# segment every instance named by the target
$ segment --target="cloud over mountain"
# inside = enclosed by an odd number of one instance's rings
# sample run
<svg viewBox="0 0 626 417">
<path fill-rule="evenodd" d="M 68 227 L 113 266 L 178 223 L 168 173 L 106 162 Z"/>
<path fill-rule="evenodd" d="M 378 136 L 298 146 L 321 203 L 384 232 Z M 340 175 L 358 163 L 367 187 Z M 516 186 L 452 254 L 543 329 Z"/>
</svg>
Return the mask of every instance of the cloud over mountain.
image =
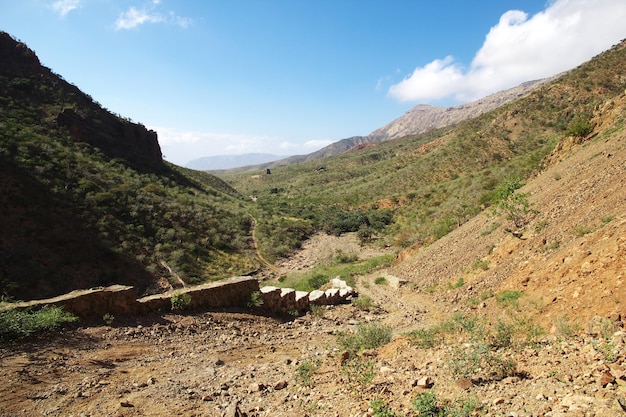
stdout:
<svg viewBox="0 0 626 417">
<path fill-rule="evenodd" d="M 612 0 L 557 0 L 550 3 L 544 11 L 531 16 L 521 10 L 510 10 L 503 14 L 497 24 L 487 34 L 483 45 L 467 68 L 450 56 L 436 60 L 417 68 L 400 82 L 389 88 L 388 95 L 400 101 L 419 101 L 430 102 L 447 98 L 462 102 L 466 102 L 529 80 L 542 78 L 562 72 L 579 64 L 611 46 L 616 40 L 626 38 L 626 3 Z"/>
</svg>

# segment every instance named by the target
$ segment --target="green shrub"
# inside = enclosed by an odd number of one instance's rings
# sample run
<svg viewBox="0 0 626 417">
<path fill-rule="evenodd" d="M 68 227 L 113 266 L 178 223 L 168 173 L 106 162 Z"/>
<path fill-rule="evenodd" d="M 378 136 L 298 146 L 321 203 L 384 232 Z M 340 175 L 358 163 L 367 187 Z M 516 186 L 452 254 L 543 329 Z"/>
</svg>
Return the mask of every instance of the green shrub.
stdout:
<svg viewBox="0 0 626 417">
<path fill-rule="evenodd" d="M 374 417 L 394 417 L 395 413 L 390 409 L 389 410 L 387 403 L 383 399 L 375 398 L 370 401 L 370 406 L 374 413 Z"/>
<path fill-rule="evenodd" d="M 381 276 L 382 277 L 377 277 L 374 281 L 375 284 L 380 285 L 387 285 L 388 283 L 387 279 L 385 277 Z"/>
<path fill-rule="evenodd" d="M 352 302 L 352 305 L 361 310 L 368 310 L 375 306 L 374 305 L 372 300 L 371 297 L 367 296 L 358 296 L 360 297 L 353 298 L 351 304 Z"/>
<path fill-rule="evenodd" d="M 443 411 L 443 407 L 441 407 L 434 393 L 430 391 L 425 391 L 416 395 L 412 400 L 413 410 L 417 412 L 419 417 L 435 417 L 444 416 Z"/>
<path fill-rule="evenodd" d="M 519 308 L 518 301 L 524 294 L 523 292 L 514 290 L 507 290 L 497 295 L 496 296 L 496 301 L 500 304 L 506 306 L 510 306 L 515 308 Z"/>
<path fill-rule="evenodd" d="M 439 345 L 443 342 L 442 332 L 441 328 L 437 326 L 433 326 L 428 328 L 418 329 L 409 333 L 409 335 L 411 342 L 424 349 L 432 348 Z"/>
<path fill-rule="evenodd" d="M 70 313 L 64 312 L 60 307 L 45 307 L 39 310 L 7 310 L 0 313 L 0 341 L 7 341 L 18 340 L 27 337 L 54 330 L 60 327 L 62 324 L 75 322 L 79 319 Z"/>
<path fill-rule="evenodd" d="M 318 368 L 321 362 L 318 358 L 315 360 L 305 360 L 298 366 L 297 382 L 304 386 L 309 387 L 311 384 L 311 380 L 313 376 Z"/>
<path fill-rule="evenodd" d="M 191 301 L 191 296 L 187 293 L 174 292 L 171 297 L 171 306 L 172 310 L 183 311 L 190 305 Z"/>
<path fill-rule="evenodd" d="M 362 324 L 358 325 L 355 333 L 347 333 L 343 332 L 338 335 L 338 344 L 346 351 L 353 354 L 366 349 L 374 349 L 384 345 L 391 341 L 392 333 L 392 328 L 374 322 L 369 324 Z"/>
<path fill-rule="evenodd" d="M 246 304 L 249 308 L 259 307 L 263 304 L 263 300 L 260 291 L 253 291 L 250 295 L 248 300 Z"/>
<path fill-rule="evenodd" d="M 503 214 L 510 220 L 512 220 L 516 227 L 520 228 L 526 225 L 530 219 L 530 215 L 537 212 L 531 208 L 527 193 L 519 193 L 515 191 L 524 185 L 519 178 L 514 178 L 503 183 L 497 188 L 494 194 L 494 199 L 495 205 L 494 210 L 494 214 L 498 215 Z"/>
<path fill-rule="evenodd" d="M 350 358 L 343 363 L 341 367 L 342 372 L 348 379 L 348 383 L 355 384 L 366 385 L 371 383 L 376 374 L 375 365 L 375 361 L 370 361 L 358 356 Z"/>
<path fill-rule="evenodd" d="M 568 126 L 566 133 L 567 135 L 576 137 L 583 138 L 589 135 L 593 130 L 593 126 L 590 120 L 590 116 L 582 114 L 577 114 L 572 120 Z"/>
<path fill-rule="evenodd" d="M 456 378 L 463 379 L 481 379 L 487 381 L 500 380 L 508 376 L 514 375 L 516 371 L 516 365 L 513 360 L 504 358 L 499 354 L 491 350 L 490 346 L 484 342 L 475 342 L 460 348 L 456 348 L 448 362 L 451 372 Z"/>
</svg>

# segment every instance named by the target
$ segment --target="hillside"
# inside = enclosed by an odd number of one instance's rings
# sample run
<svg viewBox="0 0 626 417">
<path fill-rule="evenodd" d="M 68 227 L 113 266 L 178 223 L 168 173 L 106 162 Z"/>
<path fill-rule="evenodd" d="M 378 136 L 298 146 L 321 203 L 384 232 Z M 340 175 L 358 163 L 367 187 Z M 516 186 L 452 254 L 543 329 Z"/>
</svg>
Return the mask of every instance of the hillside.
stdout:
<svg viewBox="0 0 626 417">
<path fill-rule="evenodd" d="M 355 136 L 337 141 L 319 150 L 306 155 L 298 155 L 274 161 L 268 161 L 264 163 L 241 165 L 236 168 L 227 169 L 226 172 L 250 172 L 313 161 L 341 154 L 353 149 L 367 145 L 419 134 L 433 130 L 455 125 L 460 122 L 477 117 L 519 98 L 539 87 L 555 79 L 557 76 L 539 80 L 529 81 L 510 89 L 495 93 L 478 100 L 461 105 L 446 107 L 441 107 L 426 105 L 417 105 L 398 118 L 365 136 Z"/>
<path fill-rule="evenodd" d="M 198 158 L 191 160 L 184 166 L 191 169 L 210 171 L 229 169 L 243 166 L 258 165 L 286 158 L 283 156 L 274 155 L 270 154 L 250 153 L 251 154 L 233 155 L 222 155 Z"/>
<path fill-rule="evenodd" d="M 132 317 L 102 317 L 76 324 L 44 338 L 0 345 L 0 414 L 14 416 L 46 415 L 189 416 L 355 416 L 502 416 L 513 417 L 622 416 L 626 410 L 626 288 L 623 275 L 626 268 L 626 41 L 525 96 L 457 126 L 367 146 L 330 158 L 272 170 L 271 174 L 211 176 L 171 166 L 131 168 L 132 162 L 110 156 L 50 124 L 62 110 L 38 99 L 38 82 L 2 78 L 2 123 L 11 134 L 2 137 L 1 271 L 18 266 L 31 268 L 20 277 L 34 276 L 32 288 L 59 281 L 61 270 L 71 278 L 93 276 L 79 268 L 108 268 L 123 260 L 151 274 L 160 259 L 169 265 L 207 268 L 228 260 L 232 272 L 257 262 L 253 254 L 236 248 L 258 244 L 265 258 L 278 261 L 258 277 L 279 285 L 290 283 L 320 284 L 337 274 L 353 282 L 360 295 L 349 304 L 316 309 L 302 316 L 268 317 L 255 308 Z M 137 256 L 134 230 L 144 226 L 142 246 L 145 257 Z M 22 85 L 29 86 L 29 101 L 19 99 Z M 66 249 L 76 251 L 77 259 L 68 258 Z M 40 117 L 37 109 L 46 109 L 48 119 Z M 192 243 L 194 259 L 185 258 Z M 207 234 L 207 227 L 216 227 L 220 232 Z M 96 262 L 84 261 L 88 251 Z M 67 264 L 50 264 L 56 257 Z"/>
<path fill-rule="evenodd" d="M 48 297 L 80 288 L 121 283 L 136 285 L 141 292 L 155 292 L 189 283 L 197 283 L 257 269 L 256 257 L 248 248 L 251 220 L 241 207 L 242 203 L 237 192 L 216 177 L 175 167 L 163 162 L 156 133 L 106 110 L 91 98 L 41 64 L 33 51 L 7 34 L 0 33 L 0 169 L 0 294 L 19 299 Z"/>
<path fill-rule="evenodd" d="M 92 323 L 87 327 L 69 329 L 46 341 L 36 341 L 0 349 L 1 370 L 0 407 L 11 416 L 74 414 L 216 416 L 410 416 L 433 415 L 466 417 L 473 416 L 623 416 L 626 397 L 626 344 L 623 271 L 626 266 L 626 217 L 623 188 L 626 170 L 626 93 L 601 107 L 595 117 L 596 134 L 583 140 L 566 140 L 550 155 L 548 169 L 528 180 L 524 188 L 537 212 L 519 238 L 504 230 L 512 225 L 487 210 L 433 244 L 404 253 L 391 268 L 355 277 L 361 302 L 319 310 L 297 318 L 269 318 L 250 311 L 211 312 L 114 319 L 113 324 Z M 325 261 L 338 248 L 375 257 L 376 244 L 359 249 L 354 235 L 322 236 L 305 245 L 286 269 L 299 274 Z M 374 324 L 393 330 L 391 342 L 350 355 L 345 353 L 344 335 L 354 335 Z"/>
</svg>

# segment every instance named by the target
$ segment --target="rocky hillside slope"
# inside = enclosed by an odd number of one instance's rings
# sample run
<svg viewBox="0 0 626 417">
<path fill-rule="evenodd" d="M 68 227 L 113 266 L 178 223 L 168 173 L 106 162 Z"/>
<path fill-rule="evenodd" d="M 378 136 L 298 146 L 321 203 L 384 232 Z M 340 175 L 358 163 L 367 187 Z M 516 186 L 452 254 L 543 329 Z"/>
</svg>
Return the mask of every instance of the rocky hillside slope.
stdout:
<svg viewBox="0 0 626 417">
<path fill-rule="evenodd" d="M 355 136 L 339 140 L 319 150 L 306 155 L 293 156 L 276 161 L 219 171 L 236 172 L 258 170 L 295 164 L 309 161 L 313 161 L 340 154 L 365 145 L 418 134 L 454 125 L 460 122 L 474 118 L 515 100 L 559 77 L 555 76 L 539 80 L 529 81 L 507 90 L 501 91 L 472 102 L 460 105 L 447 107 L 440 107 L 428 105 L 417 105 L 395 120 L 365 136 Z"/>
<path fill-rule="evenodd" d="M 367 135 L 367 142 L 380 142 L 412 135 L 456 124 L 462 121 L 477 117 L 494 109 L 519 98 L 559 77 L 555 76 L 539 80 L 529 81 L 512 88 L 493 94 L 472 102 L 460 105 L 448 107 L 441 107 L 426 105 L 417 105 L 395 120 Z"/>
<path fill-rule="evenodd" d="M 513 236 L 507 219 L 487 211 L 431 245 L 404 252 L 392 268 L 356 278 L 360 302 L 321 309 L 299 317 L 272 318 L 256 315 L 254 310 L 120 318 L 91 322 L 48 339 L 0 348 L 0 415 L 15 416 L 45 415 L 184 416 L 320 416 L 376 417 L 383 416 L 487 416 L 548 417 L 587 416 L 620 417 L 626 410 L 626 342 L 625 322 L 626 214 L 623 189 L 626 176 L 626 93 L 599 107 L 594 117 L 597 134 L 580 140 L 572 138 L 553 152 L 547 169 L 528 181 L 524 188 L 534 210 L 529 224 Z M 329 247 L 358 249 L 351 236 L 320 238 L 317 246 L 305 246 L 290 266 L 301 271 L 323 260 Z M 393 329 L 391 342 L 347 355 L 342 339 L 375 325 Z M 375 256 L 374 246 L 365 248 L 360 256 Z"/>
</svg>

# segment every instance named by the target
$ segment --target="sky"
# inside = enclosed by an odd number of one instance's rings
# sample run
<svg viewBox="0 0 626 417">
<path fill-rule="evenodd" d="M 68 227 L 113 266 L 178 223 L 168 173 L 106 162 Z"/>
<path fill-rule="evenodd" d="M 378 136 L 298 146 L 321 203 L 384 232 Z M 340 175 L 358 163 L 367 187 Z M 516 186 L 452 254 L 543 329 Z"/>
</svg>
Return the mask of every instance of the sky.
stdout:
<svg viewBox="0 0 626 417">
<path fill-rule="evenodd" d="M 43 64 L 91 96 L 109 110 L 157 131 L 164 158 L 179 165 L 204 156 L 262 153 L 285 155 L 307 154 L 346 137 L 366 135 L 396 119 L 418 103 L 445 106 L 461 104 L 516 85 L 569 70 L 626 38 L 626 0 L 440 0 L 0 0 L 0 28 L 30 46 Z"/>
</svg>

